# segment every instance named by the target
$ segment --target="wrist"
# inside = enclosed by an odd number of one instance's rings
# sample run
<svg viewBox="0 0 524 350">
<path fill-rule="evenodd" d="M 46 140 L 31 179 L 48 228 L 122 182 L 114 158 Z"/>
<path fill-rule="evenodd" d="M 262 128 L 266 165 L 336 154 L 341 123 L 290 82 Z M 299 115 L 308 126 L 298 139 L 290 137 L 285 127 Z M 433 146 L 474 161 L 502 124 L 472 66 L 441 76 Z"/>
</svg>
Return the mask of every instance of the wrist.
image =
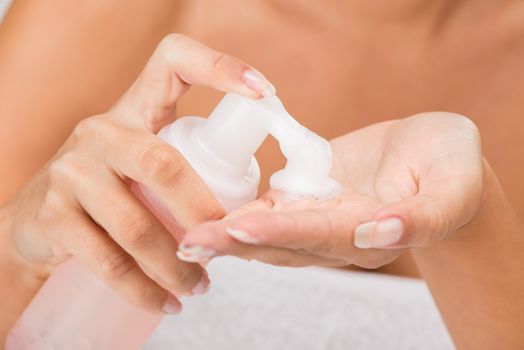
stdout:
<svg viewBox="0 0 524 350">
<path fill-rule="evenodd" d="M 520 224 L 511 206 L 505 198 L 504 192 L 488 162 L 484 160 L 483 179 L 483 185 L 482 194 L 475 214 L 469 222 L 451 234 L 442 241 L 430 247 L 415 249 L 413 251 L 416 256 L 423 257 L 430 256 L 434 259 L 442 258 L 444 264 L 455 262 L 455 258 L 460 261 L 473 257 L 477 257 L 484 248 L 494 252 L 489 248 L 498 247 L 505 239 L 503 232 L 515 230 Z"/>
<path fill-rule="evenodd" d="M 13 235 L 13 215 L 9 206 L 0 207 L 0 267 L 1 265 L 0 273 L 5 276 L 8 275 L 18 276 L 18 278 L 12 282 L 16 284 L 34 285 L 40 286 L 47 278 L 50 274 L 49 269 L 38 266 L 27 261 L 23 258 L 15 247 Z"/>
<path fill-rule="evenodd" d="M 0 299 L 3 305 L 0 315 L 0 343 L 3 343 L 7 333 L 45 281 L 47 276 L 41 273 L 36 273 L 29 263 L 25 262 L 17 252 L 14 246 L 12 236 L 12 215 L 8 207 L 0 207 Z"/>
<path fill-rule="evenodd" d="M 513 209 L 506 198 L 503 190 L 494 172 L 488 162 L 484 158 L 483 165 L 483 188 L 478 209 L 472 219 L 465 225 L 450 235 L 450 240 L 456 242 L 464 240 L 466 242 L 479 240 L 479 238 L 492 239 L 497 238 L 490 235 L 501 226 L 504 226 L 509 219 L 514 225 L 516 216 Z M 487 234 L 486 237 L 482 237 L 483 234 Z"/>
<path fill-rule="evenodd" d="M 473 219 L 446 239 L 431 247 L 413 250 L 413 256 L 420 272 L 428 284 L 452 336 L 458 348 L 521 348 L 524 342 L 520 327 L 524 320 L 524 299 L 520 295 L 524 281 L 521 277 L 524 266 L 524 231 L 521 223 L 505 197 L 504 193 L 488 163 L 484 162 L 484 183 L 481 203 Z"/>
<path fill-rule="evenodd" d="M 498 246 L 507 241 L 506 232 L 521 228 L 521 224 L 514 210 L 508 201 L 496 175 L 487 161 L 484 159 L 483 174 L 483 187 L 479 205 L 475 214 L 470 221 L 455 232 L 450 234 L 448 238 L 439 244 L 441 248 L 447 248 L 462 247 L 463 250 L 469 250 L 475 247 L 479 248 L 488 245 Z M 460 251 L 459 253 L 464 256 L 464 251 Z"/>
</svg>

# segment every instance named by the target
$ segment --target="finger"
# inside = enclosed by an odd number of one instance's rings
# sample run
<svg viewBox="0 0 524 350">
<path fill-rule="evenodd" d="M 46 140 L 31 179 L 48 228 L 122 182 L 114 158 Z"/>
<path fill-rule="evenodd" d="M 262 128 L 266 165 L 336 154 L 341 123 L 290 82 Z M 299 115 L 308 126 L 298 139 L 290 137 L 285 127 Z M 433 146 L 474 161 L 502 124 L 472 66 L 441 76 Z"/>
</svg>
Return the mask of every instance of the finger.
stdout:
<svg viewBox="0 0 524 350">
<path fill-rule="evenodd" d="M 245 244 L 286 248 L 296 251 L 305 252 L 333 259 L 343 259 L 348 257 L 354 249 L 352 242 L 352 231 L 359 221 L 351 218 L 346 212 L 324 210 L 320 210 L 267 211 L 251 212 L 228 219 L 205 224 L 187 232 L 183 242 L 186 246 L 197 245 L 213 237 L 228 235 Z"/>
<path fill-rule="evenodd" d="M 356 228 L 355 237 L 355 245 L 363 249 L 370 248 L 393 249 L 412 247 L 423 247 L 431 245 L 453 232 L 465 224 L 463 213 L 471 209 L 463 207 L 456 196 L 443 193 L 433 193 L 431 194 L 420 194 L 385 207 L 376 215 L 372 221 L 362 224 Z"/>
<path fill-rule="evenodd" d="M 127 300 L 136 305 L 155 313 L 178 313 L 182 307 L 179 301 L 146 275 L 140 268 L 133 258 L 108 237 L 107 233 L 86 216 L 79 213 L 75 218 L 75 231 L 62 234 L 56 239 L 57 244 L 76 258 L 85 265 L 110 287 L 116 291 Z"/>
<path fill-rule="evenodd" d="M 235 231 L 220 231 L 206 230 L 206 226 L 212 226 L 211 222 L 202 225 L 201 232 L 207 232 L 207 234 L 195 235 L 185 243 L 181 244 L 177 255 L 181 260 L 193 262 L 205 262 L 215 257 L 227 255 L 235 256 L 247 260 L 257 260 L 261 262 L 279 266 L 301 267 L 313 265 L 324 266 L 342 266 L 347 265 L 347 262 L 337 259 L 331 259 L 308 253 L 304 251 L 270 246 L 259 245 L 255 242 L 244 243 L 235 237 Z"/>
<path fill-rule="evenodd" d="M 119 116 L 135 126 L 155 131 L 165 118 L 173 115 L 176 101 L 191 85 L 200 85 L 210 87 L 217 90 L 237 93 L 248 97 L 257 98 L 275 94 L 275 89 L 263 75 L 238 59 L 210 48 L 181 34 L 171 34 L 162 40 L 137 80 L 121 101 L 132 107 Z"/>
<path fill-rule="evenodd" d="M 132 141 L 136 138 L 132 136 L 120 143 L 123 148 L 117 147 L 106 155 L 114 168 L 149 189 L 168 208 L 169 212 L 173 215 L 183 228 L 190 228 L 207 220 L 221 219 L 225 212 L 214 196 L 212 192 L 179 151 L 156 137 L 144 137 L 139 141 Z M 127 157 L 118 156 L 127 152 Z M 128 145 L 126 150 L 124 145 Z"/>
<path fill-rule="evenodd" d="M 176 214 L 177 221 L 185 228 L 189 228 L 206 220 L 217 219 L 224 217 L 224 211 L 208 187 L 187 162 L 180 152 L 154 135 L 139 130 L 125 129 L 100 118 L 88 118 L 76 126 L 74 134 L 76 141 L 89 143 L 91 151 L 90 157 L 100 160 L 99 164 L 105 164 L 123 179 L 131 179 L 144 185 L 155 194 L 168 209 L 171 214 Z M 97 148 L 92 151 L 94 138 L 99 141 L 93 145 Z M 80 169 L 80 176 L 87 171 Z M 73 160 L 72 162 L 81 163 L 81 161 Z"/>
<path fill-rule="evenodd" d="M 96 220 L 127 253 L 133 257 L 156 282 L 175 295 L 192 295 L 194 290 L 199 291 L 208 289 L 201 286 L 210 283 L 199 265 L 182 262 L 175 257 L 178 245 L 175 239 L 160 222 L 130 191 L 124 183 L 108 174 L 104 187 L 100 182 L 100 176 L 97 184 L 89 178 L 84 176 L 82 186 L 75 186 L 75 195 L 80 204 L 89 215 Z"/>
</svg>

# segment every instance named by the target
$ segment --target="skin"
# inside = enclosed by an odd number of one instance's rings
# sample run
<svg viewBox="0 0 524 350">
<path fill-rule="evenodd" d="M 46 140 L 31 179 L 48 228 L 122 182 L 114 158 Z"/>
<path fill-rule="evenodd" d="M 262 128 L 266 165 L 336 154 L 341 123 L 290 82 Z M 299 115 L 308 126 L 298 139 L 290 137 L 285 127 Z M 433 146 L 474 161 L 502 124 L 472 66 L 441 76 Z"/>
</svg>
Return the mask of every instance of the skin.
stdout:
<svg viewBox="0 0 524 350">
<path fill-rule="evenodd" d="M 149 1 L 76 2 L 74 7 L 66 0 L 57 0 L 52 10 L 45 1 L 16 0 L 0 31 L 0 94 L 5 97 L 0 108 L 0 115 L 6 120 L 0 134 L 4 147 L 0 148 L 0 164 L 11 170 L 0 185 L 0 203 L 7 200 L 53 155 L 79 120 L 108 109 L 134 79 L 160 39 L 170 32 L 181 32 L 211 46 L 250 62 L 272 80 L 289 110 L 299 121 L 325 138 L 330 139 L 364 126 L 384 120 L 432 110 L 449 110 L 468 116 L 476 123 L 483 135 L 484 152 L 507 192 L 508 199 L 520 218 L 524 220 L 524 188 L 521 184 L 524 170 L 513 165 L 524 160 L 524 144 L 519 132 L 522 128 L 521 97 L 524 92 L 524 79 L 520 67 L 524 53 L 521 37 L 524 30 L 524 5 L 521 1 L 413 0 L 381 1 L 380 5 L 359 0 L 318 2 L 300 0 L 284 1 L 190 1 Z M 193 89 L 179 104 L 179 115 L 207 115 L 221 96 L 207 89 Z M 275 142 L 270 139 L 257 154 L 262 170 L 261 193 L 267 190 L 268 177 L 285 163 Z M 407 257 L 381 270 L 414 276 L 418 274 Z M 27 142 L 15 135 L 29 136 L 33 142 Z M 260 55 L 271 49 L 279 55 Z M 219 13 L 223 15 L 210 18 L 208 13 Z"/>
<path fill-rule="evenodd" d="M 348 134 L 331 141 L 334 160 L 331 176 L 341 184 L 343 192 L 340 198 L 324 201 L 309 200 L 288 202 L 281 191 L 270 191 L 257 201 L 248 204 L 229 215 L 232 219 L 205 224 L 187 233 L 179 250 L 183 252 L 197 245 L 223 253 L 253 258 L 253 253 L 262 261 L 296 266 L 313 265 L 343 266 L 353 264 L 364 267 L 372 268 L 386 264 L 397 258 L 404 248 L 432 245 L 471 221 L 478 209 L 482 191 L 482 161 L 479 136 L 474 124 L 462 117 L 446 113 L 428 113 L 403 120 L 383 122 Z M 359 249 L 352 242 L 356 226 L 367 222 L 384 220 L 388 218 L 398 218 L 404 221 L 405 231 L 399 241 L 394 244 L 391 251 Z M 267 251 L 251 252 L 245 245 L 229 246 L 236 242 L 230 239 L 226 228 L 244 231 L 251 236 L 256 244 L 291 248 L 291 251 L 275 251 L 277 258 Z M 442 228 L 432 226 L 443 224 Z"/>
<path fill-rule="evenodd" d="M 0 320 L 0 329 L 3 336 L 45 279 L 58 264 L 73 256 L 86 265 L 105 282 L 130 301 L 152 312 L 177 313 L 182 308 L 177 296 L 198 294 L 207 291 L 209 279 L 200 265 L 180 261 L 176 258 L 177 240 L 184 231 L 204 221 L 223 217 L 224 211 L 211 192 L 178 151 L 154 135 L 160 128 L 173 120 L 177 101 L 193 83 L 258 99 L 270 87 L 264 77 L 239 60 L 211 49 L 182 35 L 172 34 L 163 40 L 134 84 L 108 112 L 85 119 L 76 126 L 72 134 L 51 160 L 6 204 L 0 208 L 0 237 L 2 249 L 0 277 L 3 286 L 10 282 L 10 287 L 0 290 L 1 299 L 12 301 Z M 135 195 L 140 193 L 134 183 L 143 184 L 161 201 L 176 220 L 168 225 L 157 219 Z"/>
<path fill-rule="evenodd" d="M 478 126 L 483 136 L 484 155 L 489 159 L 507 193 L 507 200 L 520 220 L 524 215 L 524 188 L 521 184 L 524 169 L 514 166 L 523 159 L 521 101 L 524 79 L 521 75 L 523 15 L 522 4 L 517 1 L 447 1 L 431 2 L 416 0 L 383 1 L 379 5 L 358 0 L 322 2 L 300 1 L 221 2 L 205 1 L 141 1 L 78 2 L 71 6 L 69 1 L 57 0 L 51 10 L 45 1 L 16 1 L 0 30 L 0 113 L 4 127 L 0 129 L 0 167 L 7 170 L 0 185 L 0 203 L 6 204 L 52 156 L 80 120 L 107 110 L 133 81 L 160 39 L 169 32 L 182 32 L 250 62 L 272 79 L 287 107 L 298 120 L 328 139 L 381 120 L 408 115 L 425 110 L 452 110 L 469 116 Z M 220 96 L 207 89 L 193 89 L 178 105 L 179 114 L 206 115 Z M 263 190 L 269 175 L 283 166 L 276 144 L 269 141 L 258 154 L 263 173 Z M 24 283 L 20 289 L 21 305 L 29 300 L 36 289 L 24 286 L 39 286 L 47 276 L 22 269 L 5 278 Z M 221 13 L 223 17 L 209 17 L 209 13 Z M 270 49 L 279 54 L 259 54 Z M 10 271 L 3 260 L 2 271 Z"/>
<path fill-rule="evenodd" d="M 224 220 L 205 223 L 187 232 L 179 248 L 179 257 L 190 262 L 203 262 L 220 255 L 234 255 L 248 260 L 253 259 L 280 266 L 306 266 L 310 265 L 341 266 L 351 264 L 371 268 L 387 264 L 407 249 L 411 250 L 423 277 L 428 283 L 454 341 L 459 349 L 515 349 L 524 347 L 524 336 L 520 330 L 524 321 L 524 299 L 521 294 L 524 284 L 524 228 L 509 205 L 492 170 L 482 157 L 478 131 L 469 119 L 448 113 L 428 113 L 405 119 L 376 124 L 332 140 L 335 159 L 332 175 L 344 188 L 340 198 L 327 201 L 308 200 L 288 203 L 280 191 L 272 191 L 232 213 Z M 401 222 L 400 237 L 392 243 L 381 244 L 379 226 L 391 219 Z M 368 222 L 379 222 L 369 233 L 368 246 L 364 249 L 359 237 L 359 227 Z"/>
</svg>

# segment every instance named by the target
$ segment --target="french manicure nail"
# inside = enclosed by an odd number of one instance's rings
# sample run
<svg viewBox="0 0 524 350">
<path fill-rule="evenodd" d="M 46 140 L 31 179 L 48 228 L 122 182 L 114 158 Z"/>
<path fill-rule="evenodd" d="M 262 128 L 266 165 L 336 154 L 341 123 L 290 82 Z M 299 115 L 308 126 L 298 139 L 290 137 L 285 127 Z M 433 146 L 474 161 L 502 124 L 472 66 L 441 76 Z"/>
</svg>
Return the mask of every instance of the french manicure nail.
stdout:
<svg viewBox="0 0 524 350">
<path fill-rule="evenodd" d="M 243 243 L 250 244 L 256 244 L 260 243 L 260 240 L 247 232 L 243 230 L 228 228 L 226 228 L 226 232 L 235 239 Z"/>
<path fill-rule="evenodd" d="M 178 300 L 171 296 L 168 296 L 162 308 L 162 311 L 167 314 L 177 314 L 181 312 L 182 308 L 182 306 Z"/>
<path fill-rule="evenodd" d="M 398 218 L 390 218 L 379 221 L 372 221 L 359 225 L 355 230 L 354 242 L 355 246 L 362 249 L 386 247 L 387 246 L 398 242 L 403 234 L 404 228 L 403 222 Z"/>
<path fill-rule="evenodd" d="M 210 282 L 210 281 L 207 275 L 205 274 L 203 274 L 201 279 L 200 280 L 195 286 L 192 290 L 192 294 L 195 295 L 200 295 L 204 294 L 209 290 Z"/>
<path fill-rule="evenodd" d="M 359 225 L 355 230 L 354 243 L 356 247 L 363 249 L 371 248 L 372 246 L 371 241 L 372 243 L 372 233 L 376 227 L 377 221 L 372 221 Z"/>
<path fill-rule="evenodd" d="M 203 246 L 197 245 L 189 247 L 188 248 L 185 244 L 181 244 L 177 253 L 176 254 L 179 259 L 186 262 L 198 262 L 208 260 L 216 255 L 217 252 L 211 249 L 204 248 Z"/>
<path fill-rule="evenodd" d="M 243 74 L 243 81 L 246 86 L 252 90 L 259 93 L 264 97 L 272 96 L 276 93 L 276 89 L 261 73 L 253 69 L 249 69 L 251 70 L 246 70 Z"/>
</svg>

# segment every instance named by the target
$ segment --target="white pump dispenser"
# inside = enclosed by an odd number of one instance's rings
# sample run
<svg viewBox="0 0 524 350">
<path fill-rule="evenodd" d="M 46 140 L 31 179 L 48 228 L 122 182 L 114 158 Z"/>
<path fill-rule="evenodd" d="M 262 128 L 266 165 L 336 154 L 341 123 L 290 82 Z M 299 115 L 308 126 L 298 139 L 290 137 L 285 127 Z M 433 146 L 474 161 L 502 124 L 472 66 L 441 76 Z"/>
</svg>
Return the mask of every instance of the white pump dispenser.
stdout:
<svg viewBox="0 0 524 350">
<path fill-rule="evenodd" d="M 287 159 L 286 167 L 271 177 L 271 188 L 286 191 L 288 199 L 298 199 L 306 197 L 315 197 L 319 199 L 327 199 L 340 194 L 340 185 L 330 177 L 332 158 L 330 143 L 299 124 L 286 110 L 276 95 L 259 100 L 254 100 L 229 92 L 218 104 L 207 120 L 197 117 L 189 117 L 183 118 L 160 131 L 159 136 L 178 149 L 182 153 L 213 191 L 217 198 L 227 210 L 231 210 L 255 198 L 259 180 L 260 173 L 257 161 L 253 156 L 269 133 L 279 141 L 281 151 Z"/>
<path fill-rule="evenodd" d="M 210 115 L 207 120 L 199 117 L 185 117 L 165 127 L 159 132 L 159 136 L 180 151 L 195 170 L 212 190 L 216 197 L 226 210 L 230 211 L 245 203 L 255 199 L 260 177 L 260 170 L 257 162 L 253 155 L 268 135 L 269 131 L 270 119 L 265 111 L 258 106 L 261 102 L 230 93 L 223 98 Z"/>
<path fill-rule="evenodd" d="M 282 151 L 289 160 L 286 167 L 271 178 L 271 187 L 286 191 L 294 198 L 309 196 L 328 198 L 340 192 L 340 186 L 328 176 L 331 169 L 331 149 L 326 141 L 303 127 L 286 112 L 278 98 L 274 96 L 259 100 L 254 100 L 230 93 L 224 97 L 207 119 L 196 117 L 185 117 L 165 127 L 159 132 L 159 136 L 179 150 L 208 185 L 224 208 L 230 211 L 256 198 L 260 175 L 260 170 L 254 154 L 269 133 L 278 138 Z M 128 350 L 139 349 L 162 318 L 136 307 L 121 298 L 94 275 L 74 259 L 70 259 L 58 267 L 27 308 L 9 334 L 6 345 L 7 350 L 74 350 L 90 349 L 105 350 L 124 349 Z M 143 192 L 162 219 L 174 219 L 148 190 L 142 187 Z"/>
</svg>

